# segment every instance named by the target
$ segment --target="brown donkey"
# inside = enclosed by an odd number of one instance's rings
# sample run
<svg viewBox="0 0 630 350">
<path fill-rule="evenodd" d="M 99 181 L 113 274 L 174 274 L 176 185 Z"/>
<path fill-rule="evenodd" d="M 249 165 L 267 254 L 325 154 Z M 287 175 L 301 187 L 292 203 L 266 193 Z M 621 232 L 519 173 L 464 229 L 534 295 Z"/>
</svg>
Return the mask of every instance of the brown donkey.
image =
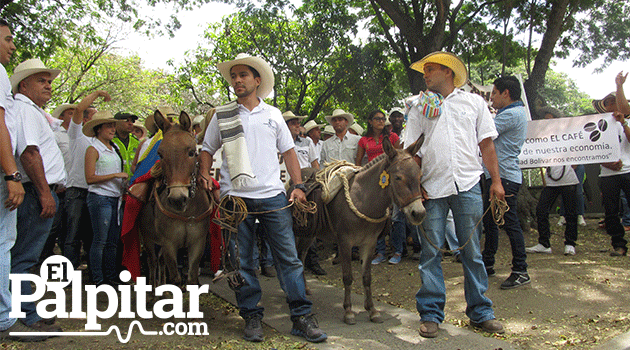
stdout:
<svg viewBox="0 0 630 350">
<path fill-rule="evenodd" d="M 345 294 L 344 301 L 344 323 L 355 324 L 355 315 L 352 309 L 350 294 L 353 277 L 351 263 L 351 251 L 353 246 L 359 246 L 362 263 L 362 279 L 365 293 L 364 306 L 369 313 L 371 322 L 383 322 L 379 312 L 375 309 L 372 298 L 371 283 L 371 262 L 378 237 L 386 223 L 384 219 L 392 202 L 398 205 L 412 224 L 419 226 L 426 214 L 421 195 L 421 169 L 413 158 L 422 144 L 425 136 L 421 136 L 417 141 L 404 150 L 397 150 L 391 144 L 388 138 L 384 138 L 383 145 L 384 153 L 373 160 L 358 171 L 349 181 L 348 195 L 351 200 L 347 200 L 346 191 L 342 188 L 332 200 L 323 209 L 327 211 L 329 225 L 319 225 L 316 232 L 311 232 L 306 236 L 297 238 L 297 248 L 301 259 L 305 257 L 306 251 L 316 236 L 332 239 L 337 242 L 341 261 Z M 360 214 L 355 213 L 350 203 L 354 205 Z M 296 232 L 304 232 L 294 225 Z"/>
<path fill-rule="evenodd" d="M 183 110 L 179 118 L 180 124 L 172 124 L 157 111 L 154 116 L 156 123 L 163 133 L 163 139 L 157 151 L 160 157 L 160 175 L 151 188 L 151 194 L 147 203 L 141 213 L 139 230 L 145 250 L 148 254 L 149 280 L 154 286 L 165 282 L 164 264 L 168 272 L 168 281 L 181 286 L 182 280 L 177 267 L 177 250 L 186 247 L 188 254 L 188 271 L 187 284 L 198 284 L 199 264 L 204 251 L 211 218 L 212 206 L 208 193 L 201 188 L 196 180 L 198 167 L 197 158 L 196 143 L 191 131 L 191 119 Z M 160 260 L 156 251 L 156 245 L 161 247 Z"/>
</svg>

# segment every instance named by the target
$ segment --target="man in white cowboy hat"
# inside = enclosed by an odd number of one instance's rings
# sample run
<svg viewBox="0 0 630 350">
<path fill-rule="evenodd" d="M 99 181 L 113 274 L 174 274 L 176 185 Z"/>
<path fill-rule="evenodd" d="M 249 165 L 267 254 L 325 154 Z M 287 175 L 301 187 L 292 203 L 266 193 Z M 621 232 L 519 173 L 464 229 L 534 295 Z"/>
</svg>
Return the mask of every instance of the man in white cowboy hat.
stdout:
<svg viewBox="0 0 630 350">
<path fill-rule="evenodd" d="M 92 226 L 87 205 L 88 186 L 85 176 L 85 154 L 87 149 L 92 143 L 92 139 L 84 135 L 82 131 L 83 125 L 92 119 L 97 110 L 92 104 L 99 98 L 103 98 L 103 102 L 111 99 L 107 91 L 97 90 L 88 95 L 75 106 L 68 129 L 69 145 L 72 161 L 68 175 L 65 208 L 67 218 L 66 225 L 67 229 L 62 254 L 77 268 L 81 263 L 81 246 L 83 242 L 84 251 L 89 252 L 93 236 Z"/>
<path fill-rule="evenodd" d="M 320 160 L 323 141 L 321 139 L 321 127 L 325 125 L 321 124 L 317 124 L 314 120 L 309 120 L 304 126 L 305 130 L 304 132 L 307 137 L 311 139 L 313 143 L 315 148 L 318 161 L 319 162 Z"/>
<path fill-rule="evenodd" d="M 358 144 L 361 137 L 348 132 L 348 126 L 354 124 L 354 116 L 340 109 L 335 109 L 331 115 L 325 117 L 327 122 L 332 125 L 335 132 L 335 135 L 325 141 L 322 146 L 321 163 L 323 164 L 337 160 L 344 160 L 354 164 L 356 156 Z"/>
<path fill-rule="evenodd" d="M 4 19 L 0 19 L 0 70 L 0 159 L 2 175 L 4 179 L 0 181 L 0 339 L 13 340 L 26 342 L 46 340 L 46 336 L 11 335 L 11 332 L 32 332 L 36 330 L 26 326 L 22 321 L 10 317 L 12 297 L 9 278 L 11 262 L 10 250 L 16 237 L 17 215 L 16 209 L 22 202 L 24 198 L 24 191 L 21 181 L 21 174 L 18 169 L 14 156 L 16 136 L 15 130 L 17 125 L 10 115 L 14 106 L 14 102 L 11 90 L 11 85 L 4 66 L 8 64 L 12 55 L 16 48 L 13 42 L 13 37 L 10 26 Z"/>
<path fill-rule="evenodd" d="M 335 135 L 335 131 L 332 125 L 325 125 L 321 133 L 321 138 L 322 144 L 323 146 L 323 141 L 325 141 Z M 321 151 L 320 154 L 320 164 L 322 164 L 321 157 Z"/>
<path fill-rule="evenodd" d="M 58 206 L 58 199 L 54 189 L 66 183 L 66 173 L 62 154 L 55 140 L 54 132 L 62 122 L 44 111 L 43 107 L 51 98 L 51 82 L 61 71 L 54 69 L 48 69 L 40 59 L 29 59 L 18 65 L 10 79 L 12 89 L 15 94 L 16 149 L 16 160 L 18 160 L 18 167 L 22 173 L 22 182 L 26 193 L 23 203 L 18 209 L 17 237 L 11 252 L 11 274 L 30 274 L 30 269 L 37 264 L 51 229 L 54 216 Z M 37 314 L 35 302 L 23 302 L 21 308 L 25 316 L 21 317 L 25 324 L 41 331 L 61 331 L 61 328 L 53 324 L 54 320 L 44 320 Z M 31 283 L 24 280 L 21 285 L 23 294 L 32 294 Z"/>
<path fill-rule="evenodd" d="M 624 228 L 620 222 L 619 214 L 619 202 L 621 190 L 625 194 L 626 198 L 630 198 L 630 127 L 626 116 L 630 114 L 630 106 L 624 92 L 623 86 L 628 75 L 621 72 L 615 77 L 616 89 L 614 94 L 610 94 L 601 100 L 594 100 L 593 105 L 599 113 L 605 113 L 612 112 L 617 122 L 614 126 L 618 131 L 621 149 L 619 161 L 601 164 L 599 187 L 602 193 L 603 204 L 605 211 L 605 227 L 607 232 L 611 237 L 611 244 L 613 248 L 609 255 L 617 257 L 626 256 L 628 251 Z"/>
<path fill-rule="evenodd" d="M 355 135 L 362 136 L 364 132 L 363 126 L 362 128 L 361 125 L 356 122 L 355 122 L 348 128 L 348 132 L 349 132 Z"/>
<path fill-rule="evenodd" d="M 217 66 L 223 77 L 229 82 L 237 96 L 236 100 L 218 108 L 207 128 L 200 157 L 200 181 L 207 190 L 212 186 L 209 178 L 215 152 L 223 147 L 220 185 L 222 197 L 229 195 L 242 198 L 249 212 L 266 212 L 262 214 L 251 214 L 239 225 L 237 238 L 240 262 L 240 273 L 246 283 L 235 290 L 240 315 L 245 319 L 244 339 L 258 343 L 264 339 L 261 322 L 264 309 L 258 305 L 261 297 L 261 289 L 255 271 L 254 257 L 255 243 L 255 220 L 259 220 L 269 234 L 267 238 L 271 249 L 279 279 L 287 296 L 293 325 L 291 334 L 301 336 L 312 342 L 323 342 L 328 336 L 320 330 L 316 320 L 311 314 L 312 302 L 306 298 L 302 264 L 297 255 L 292 227 L 292 221 L 283 184 L 280 180 L 280 169 L 276 156 L 277 152 L 281 153 L 295 188 L 290 195 L 290 201 L 306 201 L 299 165 L 291 133 L 278 109 L 268 105 L 262 100 L 271 93 L 274 83 L 274 74 L 269 64 L 260 58 L 241 53 L 233 60 L 220 63 Z"/>
<path fill-rule="evenodd" d="M 480 181 L 480 176 L 483 172 L 478 156 L 479 150 L 491 177 L 490 196 L 504 201 L 504 192 L 501 182 L 493 140 L 498 135 L 486 103 L 480 96 L 465 92 L 459 88 L 468 80 L 467 70 L 463 62 L 455 55 L 445 52 L 435 52 L 412 64 L 411 68 L 422 72 L 428 89 L 432 93 L 422 93 L 426 97 L 431 97 L 435 92 L 443 97 L 441 104 L 431 105 L 430 98 L 419 104 L 406 102 L 408 120 L 406 125 L 404 144 L 410 144 L 424 134 L 426 139 L 416 157 L 422 168 L 422 181 L 426 194 L 425 208 L 428 214 L 423 223 L 425 234 L 421 235 L 422 250 L 420 260 L 420 273 L 422 285 L 416 296 L 417 308 L 421 317 L 420 334 L 424 337 L 437 337 L 439 325 L 444 319 L 445 287 L 441 267 L 442 254 L 429 241 L 441 248 L 444 244 L 446 219 L 449 208 L 453 212 L 458 240 L 464 246 L 460 256 L 464 267 L 464 285 L 467 303 L 466 313 L 471 318 L 471 325 L 493 333 L 504 333 L 502 325 L 495 319 L 491 300 L 484 295 L 489 285 L 482 258 L 479 241 L 481 232 L 481 225 L 475 226 L 482 218 L 483 210 Z"/>
<path fill-rule="evenodd" d="M 318 159 L 314 144 L 310 138 L 304 137 L 300 137 L 300 122 L 307 116 L 296 116 L 292 111 L 288 111 L 281 114 L 286 122 L 294 141 L 296 154 L 301 168 L 313 167 L 314 168 L 319 169 Z"/>
</svg>

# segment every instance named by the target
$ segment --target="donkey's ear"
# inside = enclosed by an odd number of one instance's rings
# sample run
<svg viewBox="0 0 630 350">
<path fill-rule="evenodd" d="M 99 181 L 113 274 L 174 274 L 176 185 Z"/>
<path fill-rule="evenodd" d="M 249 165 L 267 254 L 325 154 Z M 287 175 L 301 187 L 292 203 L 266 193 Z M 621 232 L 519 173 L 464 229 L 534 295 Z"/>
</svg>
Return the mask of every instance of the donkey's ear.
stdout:
<svg viewBox="0 0 630 350">
<path fill-rule="evenodd" d="M 181 129 L 186 131 L 191 132 L 192 126 L 192 122 L 189 116 L 185 111 L 181 111 L 180 113 L 179 122 Z"/>
<path fill-rule="evenodd" d="M 406 148 L 406 152 L 407 152 L 412 155 L 416 155 L 420 149 L 424 141 L 424 132 L 415 142 L 408 147 Z"/>
<path fill-rule="evenodd" d="M 165 133 L 169 130 L 172 125 L 161 113 L 159 110 L 156 110 L 154 114 L 154 120 L 159 129 L 164 133 Z"/>
<path fill-rule="evenodd" d="M 384 135 L 382 144 L 383 150 L 388 156 L 390 159 L 394 158 L 397 154 L 397 153 L 390 140 L 388 135 Z"/>
</svg>

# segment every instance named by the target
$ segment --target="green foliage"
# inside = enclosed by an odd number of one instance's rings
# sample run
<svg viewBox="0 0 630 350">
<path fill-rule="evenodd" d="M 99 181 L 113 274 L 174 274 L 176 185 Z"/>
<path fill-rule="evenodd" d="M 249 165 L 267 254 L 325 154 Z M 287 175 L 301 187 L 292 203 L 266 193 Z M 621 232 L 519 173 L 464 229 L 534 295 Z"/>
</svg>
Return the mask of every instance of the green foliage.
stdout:
<svg viewBox="0 0 630 350">
<path fill-rule="evenodd" d="M 552 70 L 548 70 L 546 78 L 546 83 L 543 92 L 543 97 L 550 106 L 560 109 L 566 116 L 576 116 L 596 113 L 592 106 L 590 97 L 586 93 L 579 91 L 574 81 L 570 79 L 566 73 L 559 73 Z"/>
<path fill-rule="evenodd" d="M 136 56 L 123 57 L 111 52 L 111 44 L 104 41 L 99 45 L 72 44 L 68 49 L 58 49 L 46 63 L 51 68 L 56 68 L 62 71 L 58 78 L 53 81 L 53 97 L 48 105 L 53 107 L 62 103 L 77 103 L 89 93 L 98 89 L 107 91 L 112 96 L 112 101 L 102 108 L 115 113 L 119 111 L 133 112 L 143 118 L 154 110 L 159 105 L 167 104 L 175 106 L 181 104 L 179 92 L 173 89 L 176 85 L 172 76 L 160 70 L 149 70 L 144 68 L 140 58 Z"/>
</svg>

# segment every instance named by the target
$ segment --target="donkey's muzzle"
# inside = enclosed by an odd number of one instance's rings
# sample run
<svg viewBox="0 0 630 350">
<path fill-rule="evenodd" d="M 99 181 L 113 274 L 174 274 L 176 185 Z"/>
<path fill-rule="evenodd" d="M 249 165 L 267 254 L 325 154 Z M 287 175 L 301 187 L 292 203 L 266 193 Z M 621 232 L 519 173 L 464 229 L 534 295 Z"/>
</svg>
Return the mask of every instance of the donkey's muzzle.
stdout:
<svg viewBox="0 0 630 350">
<path fill-rule="evenodd" d="M 420 225 L 424 219 L 426 215 L 426 210 L 422 202 L 422 198 L 418 198 L 406 206 L 402 208 L 403 213 L 404 213 L 408 220 L 412 225 Z"/>
</svg>

